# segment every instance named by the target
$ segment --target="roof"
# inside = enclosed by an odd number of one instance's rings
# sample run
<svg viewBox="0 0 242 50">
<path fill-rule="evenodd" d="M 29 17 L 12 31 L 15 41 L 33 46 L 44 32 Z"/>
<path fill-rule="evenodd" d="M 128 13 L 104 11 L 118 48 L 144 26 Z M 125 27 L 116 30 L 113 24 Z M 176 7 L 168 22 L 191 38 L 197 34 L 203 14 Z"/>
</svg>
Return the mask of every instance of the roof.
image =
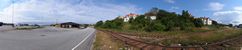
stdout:
<svg viewBox="0 0 242 50">
<path fill-rule="evenodd" d="M 71 22 L 67 22 L 65 23 L 61 23 L 61 25 L 80 25 L 77 23 Z"/>
<path fill-rule="evenodd" d="M 125 16 L 126 17 L 133 17 L 139 15 L 137 14 L 131 13 Z"/>
</svg>

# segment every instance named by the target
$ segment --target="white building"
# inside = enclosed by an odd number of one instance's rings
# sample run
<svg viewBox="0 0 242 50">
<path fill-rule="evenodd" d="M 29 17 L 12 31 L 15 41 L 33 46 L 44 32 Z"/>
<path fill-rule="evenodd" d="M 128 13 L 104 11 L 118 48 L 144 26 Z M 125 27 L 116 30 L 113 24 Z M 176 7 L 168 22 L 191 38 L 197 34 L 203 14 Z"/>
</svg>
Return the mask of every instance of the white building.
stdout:
<svg viewBox="0 0 242 50">
<path fill-rule="evenodd" d="M 212 25 L 212 20 L 211 19 L 204 17 L 199 18 L 202 19 L 204 25 Z"/>
<path fill-rule="evenodd" d="M 122 17 L 118 17 L 124 20 L 124 22 L 128 22 L 130 19 L 131 18 L 135 19 L 138 15 L 136 14 L 131 13 L 127 15 Z"/>
<path fill-rule="evenodd" d="M 150 18 L 152 20 L 156 20 L 156 16 L 146 16 L 145 19 Z"/>
<path fill-rule="evenodd" d="M 156 16 L 150 16 L 151 21 L 152 20 L 156 20 Z"/>
</svg>

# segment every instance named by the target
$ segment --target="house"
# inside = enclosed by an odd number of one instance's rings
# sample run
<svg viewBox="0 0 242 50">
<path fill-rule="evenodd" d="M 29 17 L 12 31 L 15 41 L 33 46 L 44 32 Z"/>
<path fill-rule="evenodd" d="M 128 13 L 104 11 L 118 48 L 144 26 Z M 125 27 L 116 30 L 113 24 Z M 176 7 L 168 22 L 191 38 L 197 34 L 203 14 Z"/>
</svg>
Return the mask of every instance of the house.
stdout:
<svg viewBox="0 0 242 50">
<path fill-rule="evenodd" d="M 130 19 L 131 18 L 135 19 L 138 15 L 138 14 L 131 13 L 125 16 L 120 16 L 119 18 L 123 19 L 125 21 L 123 22 L 128 22 Z"/>
<path fill-rule="evenodd" d="M 80 28 L 80 24 L 79 24 L 72 22 L 68 22 L 64 23 L 61 23 L 60 26 L 62 28 Z"/>
<path fill-rule="evenodd" d="M 202 19 L 204 25 L 212 25 L 212 20 L 206 17 L 200 17 L 200 19 Z"/>
<path fill-rule="evenodd" d="M 156 20 L 156 16 L 150 16 L 151 21 L 152 20 Z"/>
</svg>

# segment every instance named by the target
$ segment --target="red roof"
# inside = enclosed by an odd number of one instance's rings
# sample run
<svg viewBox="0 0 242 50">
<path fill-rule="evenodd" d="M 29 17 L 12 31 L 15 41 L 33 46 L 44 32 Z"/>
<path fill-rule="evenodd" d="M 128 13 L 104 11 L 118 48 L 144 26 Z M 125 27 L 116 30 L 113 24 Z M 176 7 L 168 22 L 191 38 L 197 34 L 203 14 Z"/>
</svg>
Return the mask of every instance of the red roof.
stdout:
<svg viewBox="0 0 242 50">
<path fill-rule="evenodd" d="M 139 15 L 137 14 L 131 13 L 127 15 L 125 16 L 127 17 L 131 17 Z"/>
</svg>

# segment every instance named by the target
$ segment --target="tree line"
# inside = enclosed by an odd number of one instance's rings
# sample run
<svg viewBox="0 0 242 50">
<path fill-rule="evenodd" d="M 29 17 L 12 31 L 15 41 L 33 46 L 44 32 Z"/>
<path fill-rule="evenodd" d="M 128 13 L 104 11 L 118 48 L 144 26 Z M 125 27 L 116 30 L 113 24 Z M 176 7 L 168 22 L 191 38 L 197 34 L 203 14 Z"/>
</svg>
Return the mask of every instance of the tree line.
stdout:
<svg viewBox="0 0 242 50">
<path fill-rule="evenodd" d="M 192 28 L 199 28 L 203 26 L 204 26 L 204 24 L 202 20 L 203 19 L 195 18 L 186 10 L 184 10 L 183 9 L 182 14 L 177 14 L 174 12 L 169 12 L 161 9 L 155 8 L 153 8 L 150 10 L 151 11 L 144 14 L 138 16 L 134 19 L 135 18 L 129 18 L 131 19 L 127 22 L 123 22 L 123 19 L 119 18 L 115 18 L 114 20 L 100 21 L 97 22 L 95 26 L 97 28 L 105 28 L 110 29 L 129 30 L 145 31 L 149 32 L 156 31 L 164 31 L 181 30 L 190 30 Z M 156 16 L 156 20 L 151 20 L 150 16 Z M 219 24 L 215 21 L 213 21 L 213 24 Z"/>
</svg>

